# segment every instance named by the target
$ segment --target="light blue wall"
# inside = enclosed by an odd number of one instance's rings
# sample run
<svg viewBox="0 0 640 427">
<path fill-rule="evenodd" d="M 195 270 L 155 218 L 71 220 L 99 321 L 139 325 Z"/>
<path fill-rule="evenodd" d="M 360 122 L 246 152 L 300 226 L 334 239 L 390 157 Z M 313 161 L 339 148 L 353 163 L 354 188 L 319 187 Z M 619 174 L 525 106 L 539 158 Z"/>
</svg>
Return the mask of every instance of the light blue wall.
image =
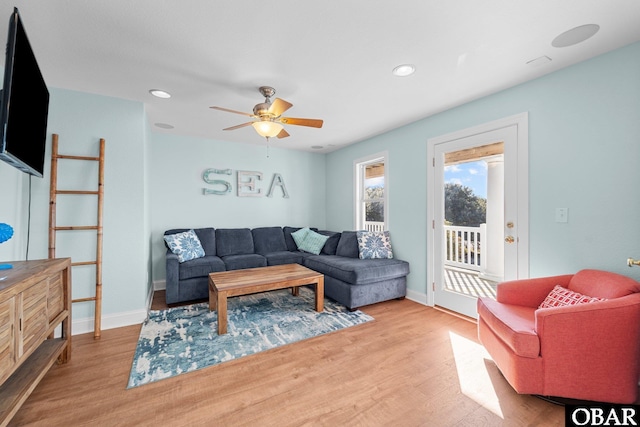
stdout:
<svg viewBox="0 0 640 427">
<path fill-rule="evenodd" d="M 150 156 L 151 229 L 153 258 L 153 281 L 163 281 L 165 276 L 163 232 L 168 229 L 208 227 L 221 228 L 251 228 L 265 226 L 313 226 L 321 228 L 325 226 L 325 156 L 320 154 L 280 149 L 271 147 L 267 158 L 266 144 L 257 145 L 227 142 L 164 134 L 152 134 Z M 263 172 L 263 179 L 256 183 L 265 195 L 268 191 L 275 173 L 281 174 L 290 198 L 284 198 L 281 190 L 276 188 L 272 197 L 237 197 L 237 170 Z M 233 185 L 232 194 L 222 195 L 203 195 L 203 188 L 218 189 L 222 187 L 209 185 L 202 178 L 203 171 L 210 168 L 232 169 L 233 175 L 211 175 L 210 179 L 225 179 Z"/>
<path fill-rule="evenodd" d="M 530 276 L 572 272 L 582 268 L 599 268 L 614 271 L 640 279 L 640 268 L 629 269 L 625 263 L 627 256 L 640 257 L 640 197 L 637 190 L 640 174 L 640 42 L 507 90 L 458 107 L 327 155 L 327 205 L 340 208 L 327 210 L 327 228 L 332 229 L 353 229 L 353 160 L 384 150 L 389 151 L 389 216 L 394 254 L 412 263 L 408 286 L 414 292 L 426 294 L 426 285 L 427 139 L 524 112 L 529 112 Z M 569 223 L 555 223 L 555 207 L 569 207 Z"/>
<path fill-rule="evenodd" d="M 51 133 L 59 134 L 59 152 L 63 154 L 97 156 L 99 138 L 106 139 L 103 229 L 103 316 L 145 309 L 149 284 L 146 267 L 149 250 L 145 248 L 145 213 L 144 168 L 145 160 L 144 109 L 141 103 L 65 90 L 50 88 L 50 100 L 46 158 L 44 178 L 32 178 L 32 196 L 29 259 L 48 258 L 48 227 L 51 147 Z M 1 162 L 0 177 L 9 179 L 10 185 L 2 188 L 2 211 L 10 211 L 8 220 L 0 216 L 0 222 L 16 223 L 16 237 L 0 247 L 8 246 L 7 252 L 0 253 L 0 259 L 25 259 L 29 192 L 29 177 Z M 95 196 L 60 196 L 57 201 L 58 225 L 95 225 L 97 210 Z M 58 189 L 97 189 L 97 162 L 60 160 L 58 171 Z M 57 232 L 56 256 L 72 256 L 74 261 L 95 259 L 95 231 L 89 232 Z M 78 267 L 73 270 L 73 298 L 94 296 L 95 271 L 92 267 Z M 73 306 L 74 320 L 93 317 L 93 304 L 81 303 Z"/>
</svg>

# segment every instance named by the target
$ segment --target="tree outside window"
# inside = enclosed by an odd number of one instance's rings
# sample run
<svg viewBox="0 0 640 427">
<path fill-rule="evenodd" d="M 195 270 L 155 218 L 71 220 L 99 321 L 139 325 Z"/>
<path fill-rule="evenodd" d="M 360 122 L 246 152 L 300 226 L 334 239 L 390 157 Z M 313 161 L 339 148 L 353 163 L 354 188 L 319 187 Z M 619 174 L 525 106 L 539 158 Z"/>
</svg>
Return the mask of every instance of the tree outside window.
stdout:
<svg viewBox="0 0 640 427">
<path fill-rule="evenodd" d="M 365 221 L 378 222 L 384 222 L 384 174 L 383 176 L 365 179 L 364 197 L 365 201 Z M 367 172 L 371 166 L 371 165 L 367 166 Z M 380 166 L 378 163 L 376 167 Z"/>
<path fill-rule="evenodd" d="M 356 228 L 372 231 L 378 231 L 387 230 L 387 213 L 386 209 L 387 205 L 386 200 L 388 196 L 386 186 L 386 153 L 359 160 L 354 163 L 356 176 Z"/>
</svg>

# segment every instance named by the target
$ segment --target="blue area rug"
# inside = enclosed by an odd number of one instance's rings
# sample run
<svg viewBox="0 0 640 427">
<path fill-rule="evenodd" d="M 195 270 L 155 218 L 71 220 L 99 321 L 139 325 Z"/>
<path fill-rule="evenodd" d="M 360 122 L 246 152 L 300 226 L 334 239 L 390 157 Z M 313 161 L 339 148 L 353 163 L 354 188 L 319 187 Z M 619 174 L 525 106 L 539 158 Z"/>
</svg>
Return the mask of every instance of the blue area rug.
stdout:
<svg viewBox="0 0 640 427">
<path fill-rule="evenodd" d="M 217 312 L 209 311 L 208 303 L 204 303 L 150 312 L 147 320 L 143 323 L 134 358 L 127 389 L 200 369 L 244 356 L 374 320 L 371 316 L 359 311 L 350 312 L 343 306 L 325 298 L 324 311 L 319 313 L 314 310 L 315 291 L 302 286 L 298 297 L 291 295 L 291 291 L 287 289 L 231 298 L 228 301 L 228 333 L 219 337 L 217 333 Z"/>
</svg>

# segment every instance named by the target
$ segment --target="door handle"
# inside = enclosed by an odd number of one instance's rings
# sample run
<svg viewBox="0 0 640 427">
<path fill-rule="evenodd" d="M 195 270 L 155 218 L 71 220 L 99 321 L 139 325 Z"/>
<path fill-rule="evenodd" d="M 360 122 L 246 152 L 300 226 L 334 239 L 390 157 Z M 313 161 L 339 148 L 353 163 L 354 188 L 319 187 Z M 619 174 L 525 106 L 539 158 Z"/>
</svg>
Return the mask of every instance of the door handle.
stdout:
<svg viewBox="0 0 640 427">
<path fill-rule="evenodd" d="M 636 266 L 640 266 L 640 260 L 635 260 L 632 258 L 628 258 L 627 260 L 627 264 L 629 267 Z"/>
<path fill-rule="evenodd" d="M 506 242 L 510 244 L 515 242 L 515 238 L 513 236 L 509 235 L 505 237 L 505 242 Z"/>
</svg>

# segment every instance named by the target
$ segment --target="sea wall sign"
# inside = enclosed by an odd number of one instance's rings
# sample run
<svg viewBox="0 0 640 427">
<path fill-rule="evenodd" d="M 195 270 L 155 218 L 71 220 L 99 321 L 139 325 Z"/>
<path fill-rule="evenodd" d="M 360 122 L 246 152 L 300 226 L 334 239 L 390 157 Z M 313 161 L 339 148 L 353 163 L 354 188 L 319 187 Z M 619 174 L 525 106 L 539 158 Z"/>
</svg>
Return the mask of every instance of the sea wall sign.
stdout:
<svg viewBox="0 0 640 427">
<path fill-rule="evenodd" d="M 264 176 L 262 172 L 254 171 L 244 171 L 238 170 L 236 173 L 237 197 L 263 197 L 262 188 L 259 188 L 257 181 L 261 181 Z M 233 175 L 232 169 L 219 169 L 209 168 L 204 171 L 202 177 L 205 182 L 216 188 L 203 188 L 203 195 L 226 195 L 232 192 L 232 183 L 215 175 Z M 283 198 L 290 198 L 282 176 L 278 173 L 274 173 L 266 196 L 271 198 L 278 187 L 282 190 Z"/>
</svg>

